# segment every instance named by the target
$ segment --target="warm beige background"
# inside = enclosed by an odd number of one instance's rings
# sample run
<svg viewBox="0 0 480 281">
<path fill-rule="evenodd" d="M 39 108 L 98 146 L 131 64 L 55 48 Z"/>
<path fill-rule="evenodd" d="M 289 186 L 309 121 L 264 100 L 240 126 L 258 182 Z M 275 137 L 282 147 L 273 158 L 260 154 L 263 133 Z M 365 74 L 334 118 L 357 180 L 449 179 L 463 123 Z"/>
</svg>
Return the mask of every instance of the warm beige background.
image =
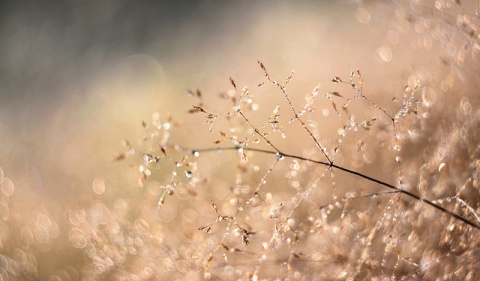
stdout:
<svg viewBox="0 0 480 281">
<path fill-rule="evenodd" d="M 427 73 L 431 68 L 446 72 L 437 56 L 428 56 L 445 47 L 433 41 L 425 43 L 425 48 L 420 47 L 416 32 L 405 22 L 390 23 L 393 13 L 388 6 L 365 5 L 360 10 L 357 5 L 340 1 L 194 1 L 167 4 L 160 1 L 53 1 L 49 3 L 30 1 L 12 1 L 1 4 L 0 12 L 0 148 L 0 166 L 7 177 L 12 179 L 16 191 L 9 201 L 9 210 L 19 222 L 25 221 L 38 208 L 46 208 L 59 225 L 61 234 L 66 231 L 64 212 L 69 206 L 81 206 L 92 202 L 92 182 L 97 178 L 103 178 L 108 190 L 125 183 L 125 166 L 112 164 L 112 154 L 123 149 L 120 144 L 123 139 L 136 140 L 141 134 L 141 120 L 150 120 L 152 112 L 159 111 L 163 117 L 170 113 L 176 118 L 186 122 L 183 130 L 174 137 L 180 143 L 188 145 L 211 146 L 211 139 L 191 136 L 201 128 L 208 131 L 202 120 L 194 120 L 185 113 L 196 100 L 187 97 L 186 89 L 201 88 L 206 102 L 214 108 L 218 94 L 231 88 L 228 78 L 233 77 L 240 88 L 248 84 L 252 89 L 263 80 L 263 73 L 257 64 L 257 59 L 264 63 L 274 79 L 283 80 L 292 69 L 296 70 L 291 86 L 292 99 L 300 104 L 316 85 L 321 84 L 321 95 L 330 90 L 338 90 L 330 82 L 334 75 L 348 77 L 350 71 L 360 68 L 367 83 L 366 89 L 371 98 L 387 109 L 396 108 L 390 101 L 392 97 L 400 95 L 413 74 Z M 52 262 L 42 268 L 41 276 L 48 276 L 61 265 L 75 264 L 76 256 L 67 260 Z M 296 152 L 311 144 L 298 137 L 283 145 Z M 339 124 L 319 123 L 327 130 L 335 130 Z M 478 83 L 478 74 L 469 71 L 470 83 Z M 53 253 L 63 253 L 60 243 L 54 246 Z M 466 58 L 466 64 L 474 64 L 475 56 Z M 326 102 L 318 108 L 332 109 Z M 479 100 L 470 97 L 474 108 Z M 368 116 L 368 111 L 357 114 Z"/>
<path fill-rule="evenodd" d="M 229 88 L 228 78 L 233 76 L 240 86 L 248 85 L 252 87 L 262 80 L 263 74 L 257 65 L 256 60 L 264 61 L 274 78 L 284 79 L 292 69 L 297 69 L 292 85 L 301 91 L 300 99 L 318 84 L 322 84 L 325 91 L 333 74 L 347 76 L 352 69 L 361 68 L 371 87 L 391 90 L 405 82 L 414 64 L 403 65 L 405 55 L 401 48 L 394 46 L 392 63 L 382 63 L 375 51 L 379 47 L 393 45 L 388 43 L 383 26 L 372 26 L 357 23 L 355 5 L 318 1 L 296 3 L 263 1 L 247 4 L 232 1 L 171 4 L 148 2 L 137 4 L 127 1 L 105 1 L 101 3 L 69 2 L 46 5 L 28 1 L 24 3 L 13 1 L 4 5 L 0 29 L 4 43 L 0 49 L 2 57 L 1 110 L 1 166 L 14 181 L 18 192 L 24 190 L 57 201 L 69 200 L 90 185 L 92 178 L 100 176 L 112 168 L 109 162 L 112 153 L 120 149 L 120 140 L 138 137 L 140 120 L 148 120 L 154 111 L 169 112 L 180 118 L 193 101 L 186 99 L 185 89 L 199 87 L 203 91 L 206 99 L 213 101 L 219 93 Z M 389 77 L 400 78 L 387 83 Z"/>
</svg>

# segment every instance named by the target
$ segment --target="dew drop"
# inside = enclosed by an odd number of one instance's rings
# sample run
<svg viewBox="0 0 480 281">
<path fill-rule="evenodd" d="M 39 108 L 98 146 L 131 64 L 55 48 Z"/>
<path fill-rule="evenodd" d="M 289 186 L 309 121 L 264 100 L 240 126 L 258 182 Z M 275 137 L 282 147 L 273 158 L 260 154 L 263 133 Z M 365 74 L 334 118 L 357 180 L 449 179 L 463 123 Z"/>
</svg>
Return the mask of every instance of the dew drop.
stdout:
<svg viewBox="0 0 480 281">
<path fill-rule="evenodd" d="M 461 108 L 464 114 L 467 115 L 471 115 L 472 111 L 472 106 L 468 99 L 465 97 L 464 96 L 461 100 Z"/>
<path fill-rule="evenodd" d="M 439 166 L 438 168 L 438 172 L 440 172 L 445 169 L 446 165 L 446 164 L 442 162 Z"/>
<path fill-rule="evenodd" d="M 308 125 L 313 128 L 317 128 L 318 127 L 318 123 L 314 120 L 307 120 Z"/>
<path fill-rule="evenodd" d="M 369 11 L 363 8 L 358 8 L 355 13 L 356 18 L 358 22 L 362 23 L 366 23 L 370 22 L 370 20 L 371 16 Z"/>
<path fill-rule="evenodd" d="M 136 255 L 137 253 L 137 249 L 133 247 L 129 247 L 129 253 L 132 255 Z"/>
<path fill-rule="evenodd" d="M 34 241 L 34 235 L 32 231 L 27 227 L 23 227 L 21 230 L 20 236 L 23 242 L 25 242 L 27 244 L 32 244 Z"/>
<path fill-rule="evenodd" d="M 198 152 L 200 151 L 194 150 L 193 149 L 192 154 L 194 157 L 199 157 L 200 153 Z"/>
<path fill-rule="evenodd" d="M 376 50 L 376 51 L 379 57 L 385 62 L 390 62 L 392 59 L 392 52 L 390 48 L 386 47 L 381 47 Z"/>
<path fill-rule="evenodd" d="M 104 193 L 105 191 L 105 184 L 103 180 L 98 178 L 93 181 L 92 186 L 93 191 L 98 195 L 100 195 Z"/>
<path fill-rule="evenodd" d="M 71 230 L 69 234 L 69 240 L 72 245 L 77 248 L 85 248 L 87 241 L 86 237 L 81 229 L 75 228 Z"/>
<path fill-rule="evenodd" d="M 8 178 L 4 178 L 1 184 L 1 189 L 4 194 L 9 197 L 13 195 L 14 191 L 14 185 L 12 181 L 7 177 Z"/>
<path fill-rule="evenodd" d="M 169 130 L 171 127 L 171 123 L 167 122 L 163 124 L 163 128 L 166 130 Z"/>
<path fill-rule="evenodd" d="M 134 240 L 134 243 L 138 246 L 140 247 L 144 245 L 144 243 L 142 239 L 138 237 L 137 236 Z"/>
<path fill-rule="evenodd" d="M 427 107 L 431 107 L 435 102 L 437 97 L 435 90 L 429 87 L 425 87 L 422 91 L 422 99 L 423 105 Z"/>
</svg>

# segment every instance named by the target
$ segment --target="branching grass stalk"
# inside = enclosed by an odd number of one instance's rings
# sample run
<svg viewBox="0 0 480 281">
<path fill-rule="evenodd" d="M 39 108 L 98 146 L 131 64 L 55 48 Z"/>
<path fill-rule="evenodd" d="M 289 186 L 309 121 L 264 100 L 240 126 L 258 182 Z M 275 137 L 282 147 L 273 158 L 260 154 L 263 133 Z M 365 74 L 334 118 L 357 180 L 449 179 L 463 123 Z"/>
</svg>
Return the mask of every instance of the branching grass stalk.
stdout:
<svg viewBox="0 0 480 281">
<path fill-rule="evenodd" d="M 269 74 L 266 69 L 266 68 L 262 62 L 258 61 L 257 61 L 259 65 L 262 69 L 264 72 L 266 77 L 270 82 L 278 87 L 282 92 L 289 105 L 289 107 L 293 113 L 294 117 L 293 118 L 299 121 L 302 126 L 307 132 L 313 140 L 322 153 L 330 164 L 334 164 L 332 160 L 328 155 L 325 148 L 320 144 L 319 140 L 318 140 L 307 126 L 307 124 L 302 120 L 297 112 L 294 107 L 292 102 L 287 94 L 285 89 L 285 85 L 291 80 L 294 71 L 292 71 L 288 77 L 283 85 L 280 84 L 276 81 L 271 79 Z M 242 115 L 244 118 L 246 117 Z"/>
<path fill-rule="evenodd" d="M 427 199 L 423 198 L 418 195 L 385 182 L 359 172 L 328 162 L 319 160 L 311 159 L 296 155 L 285 153 L 277 149 L 274 151 L 256 148 L 243 147 L 235 146 L 230 147 L 226 147 L 220 148 L 220 150 L 223 151 L 233 150 L 238 151 L 241 147 L 245 151 L 259 152 L 259 153 L 275 155 L 278 157 L 282 157 L 304 161 L 313 163 L 340 170 L 346 173 L 351 174 L 364 179 L 368 181 L 373 182 L 385 187 L 395 190 L 395 194 L 400 193 L 431 206 L 436 209 L 470 226 L 480 230 L 480 224 L 471 221 L 439 205 Z M 205 149 L 195 149 L 194 151 L 201 153 L 219 151 L 219 150 L 219 148 L 207 148 Z"/>
</svg>

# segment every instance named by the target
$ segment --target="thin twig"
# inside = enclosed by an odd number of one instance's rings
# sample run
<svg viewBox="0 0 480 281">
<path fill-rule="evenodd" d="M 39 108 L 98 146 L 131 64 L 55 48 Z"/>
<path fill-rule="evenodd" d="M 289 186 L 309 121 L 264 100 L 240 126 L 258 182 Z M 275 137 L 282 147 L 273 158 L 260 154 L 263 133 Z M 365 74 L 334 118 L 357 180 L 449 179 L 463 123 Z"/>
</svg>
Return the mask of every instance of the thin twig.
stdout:
<svg viewBox="0 0 480 281">
<path fill-rule="evenodd" d="M 427 199 L 423 198 L 413 193 L 395 186 L 386 182 L 382 181 L 361 173 L 329 162 L 316 160 L 307 158 L 300 156 L 284 153 L 277 149 L 273 151 L 255 148 L 243 147 L 243 151 L 250 151 L 279 156 L 279 155 L 287 158 L 296 159 L 326 166 L 326 167 L 335 168 L 342 171 L 356 176 L 378 184 L 389 188 L 429 205 L 435 208 L 440 211 L 449 215 L 460 221 L 473 227 L 480 230 L 480 225 L 465 218 Z M 213 148 L 199 149 L 193 150 L 199 153 L 206 152 L 229 150 L 237 150 L 242 148 L 238 146 L 233 147 Z"/>
</svg>

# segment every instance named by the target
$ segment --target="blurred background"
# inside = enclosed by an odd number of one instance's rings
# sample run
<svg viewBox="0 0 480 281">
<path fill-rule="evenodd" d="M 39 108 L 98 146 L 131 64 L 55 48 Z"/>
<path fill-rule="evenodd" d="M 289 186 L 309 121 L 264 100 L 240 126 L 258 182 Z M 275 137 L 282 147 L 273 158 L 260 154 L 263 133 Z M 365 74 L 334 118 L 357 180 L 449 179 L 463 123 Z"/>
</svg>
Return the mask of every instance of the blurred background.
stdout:
<svg viewBox="0 0 480 281">
<path fill-rule="evenodd" d="M 106 164 L 123 139 L 138 136 L 140 120 L 149 120 L 153 112 L 170 113 L 176 116 L 183 114 L 195 101 L 186 99 L 186 89 L 200 88 L 206 99 L 215 99 L 219 93 L 230 87 L 228 78 L 233 77 L 240 86 L 253 85 L 262 80 L 263 74 L 256 61 L 262 61 L 279 80 L 296 68 L 296 85 L 306 93 L 320 83 L 328 83 L 334 75 L 349 75 L 350 71 L 360 67 L 374 86 L 390 90 L 399 86 L 377 82 L 393 77 L 400 84 L 405 82 L 413 65 L 406 65 L 400 69 L 389 67 L 386 62 L 400 64 L 390 49 L 385 30 L 380 26 L 368 27 L 370 16 L 368 11 L 340 1 L 304 1 L 293 3 L 289 1 L 242 3 L 235 1 L 100 1 L 3 1 L 1 8 L 0 33 L 2 38 L 0 70 L 0 93 L 1 167 L 16 183 L 17 191 L 28 190 L 27 194 L 51 197 L 61 201 L 78 198 L 74 194 L 88 186 L 94 177 L 104 173 L 112 167 Z M 385 52 L 383 61 L 374 50 L 383 47 Z M 402 52 L 400 45 L 395 51 Z"/>
<path fill-rule="evenodd" d="M 11 228 L 0 230 L 0 252 L 5 256 L 23 255 L 5 242 L 22 232 L 22 225 L 28 225 L 30 219 L 39 217 L 49 221 L 46 235 L 32 234 L 38 239 L 45 236 L 53 241 L 33 250 L 37 274 L 32 279 L 46 280 L 58 270 L 82 260 L 82 254 L 65 255 L 66 259 L 46 258 L 72 251 L 66 235 L 66 212 L 68 208 L 87 204 L 93 200 L 92 183 L 99 178 L 110 190 L 121 184 L 126 167 L 112 163 L 112 154 L 122 150 L 121 141 L 125 139 L 136 140 L 142 134 L 141 121 L 150 120 L 153 112 L 185 121 L 190 117 L 186 113 L 196 101 L 186 95 L 188 89 L 201 89 L 206 103 L 213 103 L 221 93 L 231 88 L 229 77 L 233 77 L 240 88 L 249 84 L 252 88 L 265 79 L 257 63 L 257 59 L 266 65 L 272 77 L 283 79 L 295 68 L 295 75 L 291 87 L 301 94 L 293 97 L 301 100 L 319 83 L 326 92 L 333 76 L 348 77 L 351 70 L 361 69 L 372 97 L 380 104 L 387 104 L 393 95 L 400 95 L 414 72 L 429 75 L 429 69 L 445 66 L 451 72 L 450 57 L 443 64 L 440 58 L 426 55 L 445 49 L 426 35 L 423 42 L 415 36 L 426 31 L 399 20 L 392 23 L 387 20 L 400 12 L 392 4 L 356 3 L 345 1 L 132 1 L 125 0 L 87 1 L 32 1 L 3 1 L 0 5 L 0 165 L 5 178 L 11 179 L 12 186 L 4 187 L 4 199 L 1 211 Z M 186 125 L 177 142 L 186 143 L 194 138 L 190 134 L 198 125 Z M 476 3 L 466 1 L 462 9 L 474 11 Z M 478 83 L 478 74 L 471 72 L 463 75 L 473 77 L 473 84 Z M 3 275 L 4 281 L 8 266 L 4 257 Z M 198 138 L 196 144 L 205 145 L 212 143 Z"/>
</svg>

